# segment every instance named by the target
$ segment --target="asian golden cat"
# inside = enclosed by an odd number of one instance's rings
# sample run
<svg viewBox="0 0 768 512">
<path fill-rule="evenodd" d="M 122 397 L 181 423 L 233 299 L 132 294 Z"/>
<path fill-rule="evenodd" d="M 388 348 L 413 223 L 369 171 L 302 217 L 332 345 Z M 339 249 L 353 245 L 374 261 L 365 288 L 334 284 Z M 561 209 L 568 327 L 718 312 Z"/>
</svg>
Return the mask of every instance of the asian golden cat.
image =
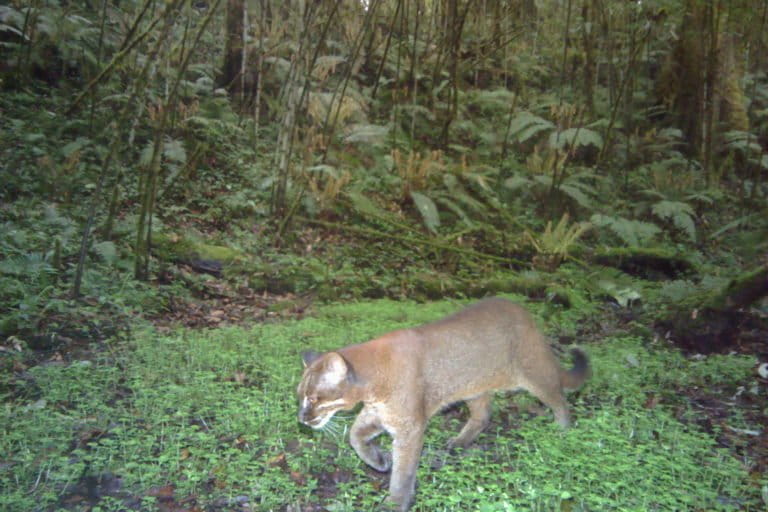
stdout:
<svg viewBox="0 0 768 512">
<path fill-rule="evenodd" d="M 297 391 L 299 400 L 298 421 L 315 429 L 322 429 L 337 411 L 353 409 L 360 401 L 364 404 L 350 431 L 350 444 L 365 463 L 382 473 L 391 470 L 388 501 L 400 511 L 408 510 L 413 499 L 416 473 L 428 420 L 437 412 L 451 403 L 465 401 L 469 410 L 469 417 L 459 434 L 450 440 L 449 447 L 464 447 L 470 444 L 490 422 L 492 393 L 499 390 L 527 390 L 552 409 L 557 422 L 566 428 L 571 420 L 562 390 L 578 388 L 590 374 L 589 362 L 583 352 L 573 349 L 574 369 L 563 370 L 529 313 L 520 306 L 502 298 L 491 298 L 481 301 L 443 319 L 414 328 L 398 330 L 364 343 L 349 346 L 323 354 L 308 352 L 302 354 L 305 369 Z M 374 441 L 384 431 L 392 436 L 392 454 L 384 453 Z"/>
</svg>

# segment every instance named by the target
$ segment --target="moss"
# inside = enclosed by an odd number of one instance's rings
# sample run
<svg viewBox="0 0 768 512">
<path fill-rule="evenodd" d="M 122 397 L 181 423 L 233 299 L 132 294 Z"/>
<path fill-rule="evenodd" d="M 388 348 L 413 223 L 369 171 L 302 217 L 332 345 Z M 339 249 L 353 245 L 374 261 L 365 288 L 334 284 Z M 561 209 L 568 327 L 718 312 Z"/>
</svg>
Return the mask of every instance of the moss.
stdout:
<svg viewBox="0 0 768 512">
<path fill-rule="evenodd" d="M 414 297 L 420 300 L 434 300 L 442 298 L 446 296 L 454 296 L 463 288 L 455 279 L 448 275 L 440 273 L 436 273 L 419 272 L 410 276 Z"/>
<path fill-rule="evenodd" d="M 601 249 L 595 252 L 593 259 L 596 263 L 617 268 L 629 274 L 652 280 L 672 278 L 697 273 L 696 265 L 679 253 L 663 248 L 614 247 Z"/>
<path fill-rule="evenodd" d="M 177 234 L 159 233 L 153 233 L 153 254 L 162 260 L 171 261 L 180 261 L 185 262 L 199 259 L 219 261 L 226 264 L 245 261 L 247 258 L 245 254 L 238 250 L 229 247 L 210 244 Z"/>
<path fill-rule="evenodd" d="M 731 309 L 744 307 L 749 305 L 768 294 L 768 264 L 766 264 L 744 273 L 733 279 L 724 290 L 713 299 L 712 307 L 718 307 L 721 309 Z"/>
</svg>

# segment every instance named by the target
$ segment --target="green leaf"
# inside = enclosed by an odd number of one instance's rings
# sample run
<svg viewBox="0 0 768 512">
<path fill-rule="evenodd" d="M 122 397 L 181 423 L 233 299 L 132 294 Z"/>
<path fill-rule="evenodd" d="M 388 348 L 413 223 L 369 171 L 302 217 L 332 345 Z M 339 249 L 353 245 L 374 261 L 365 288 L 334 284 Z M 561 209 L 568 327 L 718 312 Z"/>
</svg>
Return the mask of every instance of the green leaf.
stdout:
<svg viewBox="0 0 768 512">
<path fill-rule="evenodd" d="M 467 98 L 467 103 L 472 106 L 473 110 L 477 109 L 490 114 L 497 114 L 502 113 L 509 108 L 509 104 L 514 100 L 514 93 L 505 88 L 499 88 L 492 90 L 482 90 L 482 89 L 471 91 Z"/>
<path fill-rule="evenodd" d="M 418 192 L 411 192 L 410 195 L 420 213 L 427 228 L 434 233 L 436 233 L 437 229 L 440 225 L 439 215 L 435 203 L 427 196 Z"/>
<path fill-rule="evenodd" d="M 614 299 L 621 307 L 626 308 L 633 302 L 642 298 L 641 294 L 637 289 L 630 287 L 623 287 L 612 281 L 600 280 L 597 284 L 599 288 Z"/>
<path fill-rule="evenodd" d="M 325 164 L 320 164 L 306 168 L 308 172 L 326 174 L 334 178 L 338 178 L 339 174 L 337 168 L 331 165 Z"/>
<path fill-rule="evenodd" d="M 665 128 L 659 131 L 659 136 L 666 139 L 670 139 L 683 140 L 683 133 L 681 129 L 675 128 Z"/>
</svg>

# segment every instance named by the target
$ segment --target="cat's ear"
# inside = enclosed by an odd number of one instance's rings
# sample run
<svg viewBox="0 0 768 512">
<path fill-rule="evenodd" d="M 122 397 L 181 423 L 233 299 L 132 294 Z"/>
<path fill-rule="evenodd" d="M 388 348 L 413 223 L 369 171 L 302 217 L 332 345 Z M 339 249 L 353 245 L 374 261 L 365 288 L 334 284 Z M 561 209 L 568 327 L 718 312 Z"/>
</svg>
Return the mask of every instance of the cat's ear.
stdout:
<svg viewBox="0 0 768 512">
<path fill-rule="evenodd" d="M 342 356 L 334 352 L 328 353 L 324 362 L 324 377 L 330 385 L 337 385 L 347 379 L 350 373 L 350 369 L 347 363 Z"/>
<path fill-rule="evenodd" d="M 305 368 L 320 357 L 322 355 L 320 352 L 312 351 L 304 351 L 301 353 L 302 363 Z"/>
</svg>

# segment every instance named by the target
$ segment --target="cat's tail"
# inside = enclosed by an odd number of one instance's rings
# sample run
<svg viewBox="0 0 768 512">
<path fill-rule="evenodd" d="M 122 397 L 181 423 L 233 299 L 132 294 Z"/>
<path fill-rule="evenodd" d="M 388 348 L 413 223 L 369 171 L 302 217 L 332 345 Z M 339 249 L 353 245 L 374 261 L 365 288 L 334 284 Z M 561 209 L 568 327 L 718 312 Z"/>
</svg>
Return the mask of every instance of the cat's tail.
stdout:
<svg viewBox="0 0 768 512">
<path fill-rule="evenodd" d="M 577 389 L 590 377 L 592 373 L 588 358 L 584 352 L 578 349 L 572 349 L 571 352 L 574 366 L 569 370 L 561 369 L 561 381 L 562 387 L 568 390 L 573 390 Z"/>
</svg>

